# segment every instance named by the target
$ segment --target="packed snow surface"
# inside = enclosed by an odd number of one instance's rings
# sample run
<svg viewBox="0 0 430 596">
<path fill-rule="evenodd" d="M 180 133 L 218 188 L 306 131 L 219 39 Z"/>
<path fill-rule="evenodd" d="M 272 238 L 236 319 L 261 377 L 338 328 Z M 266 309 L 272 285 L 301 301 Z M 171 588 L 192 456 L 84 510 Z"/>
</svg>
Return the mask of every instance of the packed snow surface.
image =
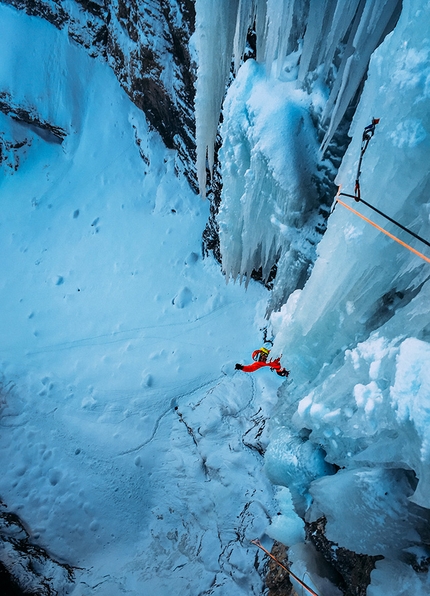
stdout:
<svg viewBox="0 0 430 596">
<path fill-rule="evenodd" d="M 62 128 L 67 134 L 62 144 L 47 131 L 1 115 L 1 130 L 10 143 L 3 165 L 1 188 L 1 233 L 2 275 L 0 288 L 1 444 L 0 498 L 27 524 L 31 541 L 48 549 L 52 556 L 76 567 L 74 595 L 159 594 L 261 594 L 263 583 L 263 556 L 249 540 L 263 537 L 274 510 L 271 485 L 264 473 L 261 453 L 267 442 L 265 427 L 281 379 L 267 369 L 256 378 L 234 370 L 234 362 L 247 360 L 261 337 L 258 327 L 267 293 L 260 285 L 226 286 L 217 263 L 201 258 L 201 237 L 209 207 L 191 192 L 185 178 L 176 174 L 176 154 L 165 149 L 156 133 L 149 130 L 143 114 L 131 104 L 107 65 L 96 61 L 48 23 L 0 5 L 1 45 L 0 88 L 36 119 Z"/>
</svg>

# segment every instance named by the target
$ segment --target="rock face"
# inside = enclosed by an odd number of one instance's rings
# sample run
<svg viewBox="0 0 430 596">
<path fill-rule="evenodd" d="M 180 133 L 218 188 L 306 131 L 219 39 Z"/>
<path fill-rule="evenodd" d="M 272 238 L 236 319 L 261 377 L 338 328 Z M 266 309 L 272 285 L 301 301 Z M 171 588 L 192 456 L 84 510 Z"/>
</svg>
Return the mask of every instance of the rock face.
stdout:
<svg viewBox="0 0 430 596">
<path fill-rule="evenodd" d="M 273 560 L 269 560 L 268 565 L 268 569 L 266 577 L 266 585 L 269 590 L 268 596 L 295 596 L 297 594 L 292 585 L 287 572 L 275 562 Z M 282 544 L 275 541 L 271 551 L 272 555 L 285 566 L 288 566 L 288 549 Z"/>
<path fill-rule="evenodd" d="M 47 20 L 59 29 L 66 29 L 73 40 L 86 48 L 91 56 L 104 58 L 112 67 L 120 83 L 133 102 L 144 111 L 150 124 L 157 130 L 168 148 L 177 149 L 185 168 L 185 172 L 193 188 L 196 188 L 195 175 L 194 73 L 195 69 L 190 52 L 189 41 L 194 29 L 195 12 L 193 0 L 148 0 L 141 2 L 134 0 L 77 0 L 73 2 L 33 0 L 10 0 L 3 2 L 27 13 Z"/>
<path fill-rule="evenodd" d="M 61 143 L 64 139 L 67 133 L 60 127 L 54 125 L 39 118 L 37 114 L 33 111 L 14 104 L 13 98 L 7 92 L 0 91 L 0 111 L 16 120 L 24 122 L 38 129 L 41 135 L 45 134 L 51 136 L 52 141 Z"/>
<path fill-rule="evenodd" d="M 376 562 L 384 558 L 383 556 L 374 556 L 358 554 L 345 548 L 339 547 L 336 543 L 329 541 L 325 535 L 326 520 L 324 516 L 314 522 L 307 524 L 306 529 L 307 538 L 312 542 L 317 550 L 338 575 L 337 586 L 345 596 L 366 596 L 367 588 L 370 583 L 370 577 L 371 573 L 375 567 Z"/>
<path fill-rule="evenodd" d="M 29 129 L 35 132 L 46 140 L 52 143 L 62 143 L 67 134 L 65 130 L 43 119 L 33 107 L 18 105 L 12 96 L 7 92 L 0 90 L 0 111 L 14 121 L 24 123 L 28 126 L 19 130 L 13 130 L 7 127 L 2 127 L 0 134 L 0 165 L 5 165 L 9 170 L 16 171 L 20 163 L 21 157 L 25 152 L 27 147 L 31 144 L 31 140 L 26 133 Z"/>
<path fill-rule="evenodd" d="M 371 556 L 358 554 L 345 548 L 340 547 L 335 543 L 328 540 L 325 534 L 326 519 L 322 517 L 314 522 L 305 524 L 307 541 L 315 548 L 315 555 L 322 557 L 320 562 L 325 568 L 325 573 L 332 583 L 346 596 L 366 596 L 367 589 L 370 582 L 370 575 L 375 566 L 375 562 L 384 558 L 380 556 Z M 295 596 L 296 593 L 286 571 L 272 560 L 269 560 L 266 578 L 266 585 L 269 590 L 268 596 Z M 271 551 L 273 556 L 289 569 L 288 549 L 280 543 L 275 541 Z"/>
</svg>

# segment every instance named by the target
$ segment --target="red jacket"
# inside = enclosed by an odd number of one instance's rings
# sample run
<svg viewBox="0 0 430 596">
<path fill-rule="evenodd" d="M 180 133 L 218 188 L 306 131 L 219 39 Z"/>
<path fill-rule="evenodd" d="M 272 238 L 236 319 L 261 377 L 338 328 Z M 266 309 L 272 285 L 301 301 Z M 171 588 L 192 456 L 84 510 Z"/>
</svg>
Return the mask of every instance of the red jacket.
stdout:
<svg viewBox="0 0 430 596">
<path fill-rule="evenodd" d="M 241 370 L 245 372 L 253 372 L 263 367 L 270 367 L 272 370 L 279 371 L 283 368 L 280 363 L 280 358 L 279 358 L 265 362 L 261 361 L 254 362 L 253 364 L 248 365 L 244 365 Z"/>
</svg>

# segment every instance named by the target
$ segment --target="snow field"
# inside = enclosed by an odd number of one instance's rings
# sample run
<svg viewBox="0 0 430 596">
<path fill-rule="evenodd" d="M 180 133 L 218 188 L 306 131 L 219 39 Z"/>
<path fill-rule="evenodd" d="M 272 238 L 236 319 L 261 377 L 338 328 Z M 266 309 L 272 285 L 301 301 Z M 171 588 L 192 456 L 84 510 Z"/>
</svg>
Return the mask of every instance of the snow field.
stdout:
<svg viewBox="0 0 430 596">
<path fill-rule="evenodd" d="M 1 461 L 0 496 L 29 526 L 32 541 L 47 548 L 56 557 L 78 567 L 75 586 L 56 586 L 62 593 L 116 595 L 123 592 L 139 594 L 202 593 L 216 587 L 218 594 L 260 594 L 262 589 L 262 558 L 248 541 L 263 536 L 270 519 L 273 489 L 262 471 L 261 451 L 267 444 L 266 423 L 281 380 L 267 370 L 256 379 L 234 371 L 234 362 L 247 359 L 261 337 L 255 304 L 264 303 L 267 293 L 260 285 L 227 286 L 216 263 L 201 258 L 201 237 L 209 206 L 192 194 L 184 178 L 175 176 L 175 157 L 147 127 L 144 116 L 130 103 L 107 66 L 93 60 L 49 24 L 2 6 L 0 21 L 7 32 L 19 23 L 20 34 L 3 62 L 0 81 L 4 86 L 17 62 L 32 75 L 20 77 L 15 96 L 42 116 L 64 126 L 68 135 L 63 144 L 48 142 L 34 130 L 2 116 L 1 123 L 14 135 L 16 125 L 28 142 L 18 151 L 19 169 L 4 167 L 2 181 L 2 215 L 0 245 L 2 264 L 0 337 L 1 395 Z M 45 59 L 48 48 L 59 48 L 55 69 Z M 59 93 L 40 95 L 46 85 Z"/>
</svg>

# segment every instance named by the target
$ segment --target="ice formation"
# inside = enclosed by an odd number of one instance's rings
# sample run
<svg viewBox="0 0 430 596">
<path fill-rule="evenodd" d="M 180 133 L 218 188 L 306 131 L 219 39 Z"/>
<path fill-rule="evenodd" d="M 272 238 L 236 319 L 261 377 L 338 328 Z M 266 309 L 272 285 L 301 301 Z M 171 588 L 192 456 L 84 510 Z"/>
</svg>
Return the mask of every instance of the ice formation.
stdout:
<svg viewBox="0 0 430 596">
<path fill-rule="evenodd" d="M 318 232 L 324 227 L 317 180 L 321 169 L 315 122 L 326 131 L 321 148 L 324 152 L 363 80 L 370 55 L 393 25 L 398 15 L 400 3 L 396 0 L 382 2 L 342 2 L 250 0 L 225 4 L 201 1 L 196 4 L 196 45 L 198 61 L 196 92 L 197 169 L 201 194 L 205 195 L 207 167 L 212 171 L 220 108 L 226 91 L 231 59 L 238 77 L 230 86 L 223 104 L 223 123 L 219 129 L 222 145 L 219 155 L 223 182 L 222 209 L 218 219 L 223 267 L 227 278 L 248 279 L 255 270 L 266 282 L 277 277 L 268 310 L 279 308 L 294 289 L 303 287 L 315 258 L 315 246 L 319 240 Z M 256 34 L 256 58 L 260 66 L 240 65 L 244 51 L 248 29 L 254 27 Z M 272 137 L 269 147 L 264 144 L 264 131 L 270 129 Z"/>
<path fill-rule="evenodd" d="M 281 391 L 282 404 L 275 424 L 289 433 L 310 431 L 309 440 L 327 453 L 326 460 L 345 469 L 337 473 L 310 482 L 312 505 L 307 514 L 309 521 L 325 515 L 327 519 L 327 536 L 339 545 L 355 551 L 384 555 L 385 559 L 377 564 L 368 593 L 374 596 L 387 593 L 404 594 L 410 586 L 428 586 L 428 573 L 413 575 L 411 567 L 400 565 L 392 576 L 393 561 L 415 561 L 415 570 L 429 555 L 427 548 L 430 494 L 428 429 L 430 425 L 430 379 L 429 308 L 430 290 L 428 264 L 338 204 L 329 219 L 328 228 L 317 250 L 318 257 L 309 280 L 302 291 L 295 292 L 280 312 L 271 315 L 276 336 L 274 351 L 283 354 L 283 363 L 294 371 L 293 378 Z M 345 192 L 353 192 L 362 132 L 373 116 L 381 117 L 381 122 L 364 158 L 361 181 L 362 193 L 366 200 L 426 239 L 430 238 L 429 196 L 430 180 L 428 155 L 430 148 L 430 45 L 428 35 L 430 4 L 411 0 L 405 3 L 396 28 L 372 55 L 367 79 L 351 129 L 352 140 L 337 176 L 337 181 Z M 362 213 L 412 246 L 427 254 L 427 248 L 364 206 L 357 206 Z"/>
<path fill-rule="evenodd" d="M 212 171 L 214 158 L 214 149 L 221 106 L 229 73 L 236 26 L 236 17 L 239 0 L 232 1 L 228 0 L 196 0 L 196 11 L 197 15 L 194 42 L 198 57 L 197 79 L 195 103 L 195 112 L 199 125 L 196 130 L 197 154 L 197 172 L 200 191 L 204 197 L 206 190 L 206 164 Z"/>
<path fill-rule="evenodd" d="M 236 73 L 245 49 L 247 31 L 254 26 L 257 36 L 257 60 L 266 62 L 269 75 L 275 61 L 275 78 L 282 76 L 285 60 L 302 40 L 303 45 L 298 80 L 302 85 L 308 77 L 313 78 L 320 76 L 323 81 L 336 76 L 333 71 L 337 71 L 337 83 L 332 89 L 325 115 L 330 124 L 326 139 L 327 144 L 360 85 L 370 57 L 385 35 L 394 25 L 401 9 L 401 0 L 368 1 L 354 0 L 332 2 L 315 0 L 235 0 L 231 2 L 216 2 L 212 0 L 196 0 L 196 30 L 195 43 L 198 59 L 196 114 L 199 180 L 206 182 L 203 172 L 207 150 L 210 164 L 214 141 L 219 118 L 219 114 L 232 58 Z M 203 193 L 205 184 L 200 188 Z"/>
<path fill-rule="evenodd" d="M 335 180 L 346 193 L 353 193 L 362 132 L 373 116 L 381 119 L 364 159 L 361 178 L 362 197 L 424 238 L 430 239 L 429 178 L 430 130 L 429 3 L 418 0 L 375 2 L 256 2 L 266 25 L 257 22 L 257 62 L 249 60 L 241 66 L 226 93 L 222 112 L 220 160 L 223 181 L 222 202 L 218 217 L 224 274 L 238 280 L 259 269 L 266 281 L 278 263 L 272 299 L 282 309 L 270 316 L 275 339 L 273 350 L 294 373 L 280 391 L 280 407 L 272 424 L 272 440 L 266 455 L 266 471 L 274 483 L 289 488 L 296 511 L 313 521 L 325 515 L 329 540 L 359 553 L 382 554 L 385 558 L 377 564 L 368 593 L 377 596 L 387 593 L 400 594 L 429 585 L 426 571 L 430 493 L 429 417 L 430 360 L 428 307 L 430 296 L 428 264 L 338 204 L 328 219 L 328 228 L 319 244 L 310 232 L 317 224 L 315 189 L 305 185 L 317 175 L 318 160 L 327 148 L 346 111 L 361 94 L 349 134 L 353 137 Z M 291 545 L 298 530 L 285 513 L 287 500 L 283 496 L 280 521 L 274 520 L 270 532 Z M 422 252 L 429 251 L 416 240 L 362 205 L 357 207 L 364 215 Z M 292 545 L 291 554 L 294 565 L 310 568 L 311 551 Z M 315 122 L 324 130 L 317 145 Z M 197 113 L 197 129 L 202 125 L 202 112 Z M 242 10 L 238 19 L 254 13 Z M 240 44 L 233 42 L 234 52 L 240 52 Z M 304 178 L 297 176 L 297 163 Z M 203 61 L 201 71 L 211 66 Z"/>
<path fill-rule="evenodd" d="M 222 166 L 223 188 L 221 208 L 218 217 L 223 268 L 226 276 L 234 279 L 245 276 L 248 281 L 253 270 L 261 268 L 264 281 L 269 278 L 274 263 L 278 260 L 278 276 L 283 279 L 281 300 L 303 282 L 303 273 L 314 258 L 315 237 L 316 217 L 312 207 L 316 199 L 316 193 L 311 183 L 317 149 L 317 144 L 308 109 L 308 96 L 300 90 L 291 89 L 291 83 L 278 81 L 276 85 L 268 85 L 264 66 L 249 59 L 240 70 L 225 99 L 224 111 L 228 116 L 221 127 L 223 142 L 219 155 Z"/>
</svg>

